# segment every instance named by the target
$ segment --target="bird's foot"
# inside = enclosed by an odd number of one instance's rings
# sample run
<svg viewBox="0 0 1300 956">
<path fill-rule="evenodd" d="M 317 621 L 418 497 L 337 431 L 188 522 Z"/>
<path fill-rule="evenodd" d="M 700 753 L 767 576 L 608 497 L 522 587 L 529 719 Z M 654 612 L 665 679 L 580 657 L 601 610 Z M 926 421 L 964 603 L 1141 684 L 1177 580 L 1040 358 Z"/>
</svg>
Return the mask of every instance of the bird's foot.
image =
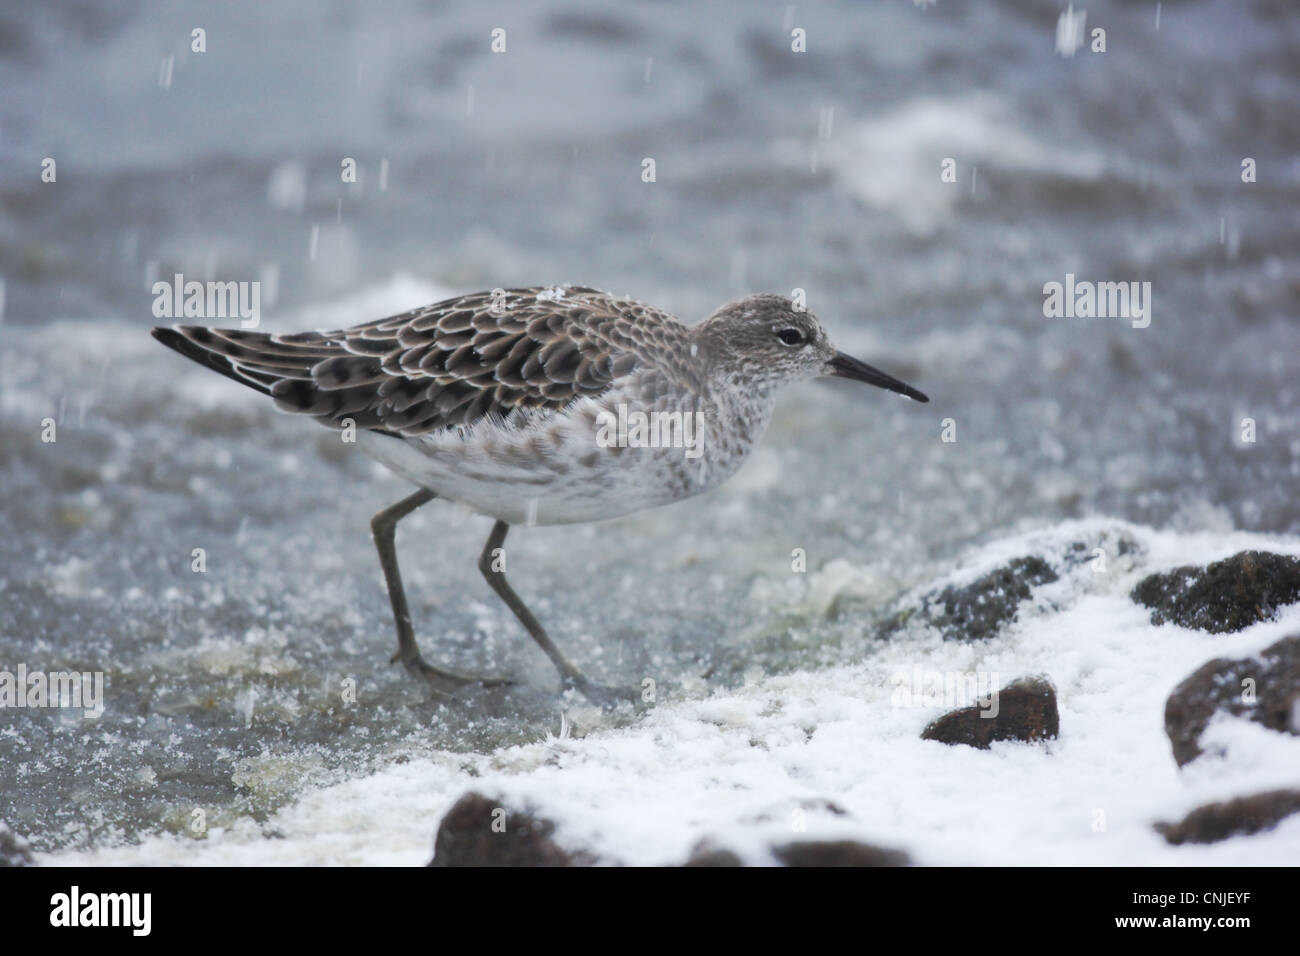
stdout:
<svg viewBox="0 0 1300 956">
<path fill-rule="evenodd" d="M 402 663 L 409 673 L 425 681 L 431 689 L 440 694 L 450 695 L 455 691 L 473 685 L 485 688 L 508 686 L 513 683 L 510 679 L 483 675 L 467 675 L 441 669 L 427 663 L 418 653 L 411 655 L 403 655 L 399 653 L 392 658 L 391 663 Z"/>
</svg>

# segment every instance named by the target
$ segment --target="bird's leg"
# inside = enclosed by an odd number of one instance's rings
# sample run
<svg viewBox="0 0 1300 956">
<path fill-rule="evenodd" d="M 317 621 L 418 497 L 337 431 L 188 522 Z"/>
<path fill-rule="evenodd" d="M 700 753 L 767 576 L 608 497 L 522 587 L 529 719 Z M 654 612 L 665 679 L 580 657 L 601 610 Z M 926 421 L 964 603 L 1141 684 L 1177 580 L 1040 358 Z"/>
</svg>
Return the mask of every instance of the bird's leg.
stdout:
<svg viewBox="0 0 1300 956">
<path fill-rule="evenodd" d="M 637 702 L 638 696 L 636 688 L 623 688 L 601 685 L 589 680 L 572 662 L 571 663 L 551 640 L 540 623 L 506 581 L 504 567 L 494 567 L 495 552 L 502 547 L 511 525 L 497 519 L 479 558 L 479 568 L 490 585 L 523 625 L 560 672 L 565 688 L 572 687 L 594 702 L 608 709 L 622 701 Z"/>
<path fill-rule="evenodd" d="M 476 683 L 488 686 L 507 684 L 507 680 L 457 674 L 434 667 L 423 660 L 414 636 L 410 614 L 399 570 L 395 546 L 395 531 L 397 523 L 405 516 L 437 496 L 427 489 L 420 489 L 392 506 L 374 515 L 371 521 L 372 532 L 385 578 L 396 622 L 398 649 L 391 661 L 395 663 L 399 661 L 413 674 L 424 678 L 436 690 Z"/>
</svg>

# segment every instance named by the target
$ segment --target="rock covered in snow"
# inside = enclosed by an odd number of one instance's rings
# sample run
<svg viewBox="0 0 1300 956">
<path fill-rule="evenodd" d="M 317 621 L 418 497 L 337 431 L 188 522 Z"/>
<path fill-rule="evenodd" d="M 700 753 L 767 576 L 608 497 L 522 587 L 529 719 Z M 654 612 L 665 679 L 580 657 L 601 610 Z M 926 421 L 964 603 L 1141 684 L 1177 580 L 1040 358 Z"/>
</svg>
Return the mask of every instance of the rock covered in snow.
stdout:
<svg viewBox="0 0 1300 956">
<path fill-rule="evenodd" d="M 438 867 L 479 866 L 586 866 L 594 861 L 585 854 L 569 852 L 552 839 L 556 824 L 549 820 L 506 808 L 501 803 L 476 792 L 468 792 L 457 801 L 441 821 L 436 837 L 434 857 L 428 865 Z"/>
<path fill-rule="evenodd" d="M 1247 835 L 1271 829 L 1287 816 L 1300 812 L 1300 789 L 1280 789 L 1204 805 L 1195 809 L 1178 823 L 1157 823 L 1153 826 L 1170 844 L 1179 845 L 1186 843 L 1215 843 L 1239 835 Z"/>
<path fill-rule="evenodd" d="M 690 856 L 683 866 L 690 867 L 739 867 L 744 865 L 739 856 L 732 851 L 721 846 L 709 839 L 705 839 L 696 844 L 692 851 Z"/>
<path fill-rule="evenodd" d="M 939 741 L 948 744 L 963 744 L 987 750 L 993 741 L 1002 740 L 1034 741 L 1059 736 L 1059 715 L 1055 687 L 1045 675 L 1019 679 L 999 690 L 994 699 L 950 712 L 927 726 L 921 735 L 922 739 Z"/>
<path fill-rule="evenodd" d="M 1180 683 L 1166 700 L 1165 727 L 1177 762 L 1181 767 L 1201 755 L 1200 736 L 1214 716 L 1220 712 L 1243 717 L 1276 731 L 1300 734 L 1300 635 L 1293 635 L 1276 642 L 1254 657 L 1239 659 L 1216 658 L 1204 664 Z"/>
<path fill-rule="evenodd" d="M 852 840 L 831 841 L 798 841 L 773 847 L 773 855 L 787 867 L 859 867 L 910 866 L 911 860 L 905 852 L 881 847 Z"/>
<path fill-rule="evenodd" d="M 1203 567 L 1187 566 L 1148 576 L 1131 592 L 1133 600 L 1152 609 L 1151 622 L 1157 625 L 1171 622 L 1184 627 L 1216 633 L 1233 633 L 1261 621 L 1272 619 L 1279 608 L 1300 601 L 1300 558 L 1260 551 L 1245 551 Z"/>
<path fill-rule="evenodd" d="M 1058 575 L 1042 557 L 1031 555 L 1015 559 L 963 586 L 951 585 L 923 596 L 919 607 L 902 611 L 882 625 L 882 634 L 887 636 L 914 620 L 919 620 L 939 630 L 946 640 L 976 640 L 994 637 L 1004 626 L 1015 619 L 1021 604 L 1031 598 L 1033 587 L 1059 580 Z"/>
</svg>

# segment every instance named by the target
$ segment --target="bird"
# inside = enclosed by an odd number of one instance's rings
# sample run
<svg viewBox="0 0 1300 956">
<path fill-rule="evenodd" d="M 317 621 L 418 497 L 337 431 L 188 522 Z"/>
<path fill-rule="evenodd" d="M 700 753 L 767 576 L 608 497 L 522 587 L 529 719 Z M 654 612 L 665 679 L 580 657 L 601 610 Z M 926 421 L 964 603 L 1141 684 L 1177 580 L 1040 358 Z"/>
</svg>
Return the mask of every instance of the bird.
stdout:
<svg viewBox="0 0 1300 956">
<path fill-rule="evenodd" d="M 544 526 L 599 521 L 669 504 L 709 491 L 735 473 L 759 442 L 773 414 L 778 394 L 787 386 L 821 377 L 848 378 L 928 403 L 926 394 L 834 347 L 820 321 L 799 301 L 774 293 L 752 294 L 727 303 L 691 327 L 659 308 L 592 288 L 563 285 L 502 289 L 467 294 L 344 329 L 285 333 L 189 325 L 152 328 L 154 338 L 182 355 L 269 397 L 281 411 L 311 417 L 326 427 L 351 432 L 356 446 L 417 489 L 372 517 L 371 527 L 398 634 L 395 662 L 444 695 L 470 684 L 496 686 L 509 680 L 450 671 L 425 662 L 416 640 L 395 549 L 395 529 L 403 517 L 438 497 L 495 520 L 477 564 L 485 579 L 559 671 L 562 685 L 609 709 L 636 697 L 637 690 L 596 683 L 564 655 L 506 579 L 502 548 L 512 525 Z"/>
</svg>

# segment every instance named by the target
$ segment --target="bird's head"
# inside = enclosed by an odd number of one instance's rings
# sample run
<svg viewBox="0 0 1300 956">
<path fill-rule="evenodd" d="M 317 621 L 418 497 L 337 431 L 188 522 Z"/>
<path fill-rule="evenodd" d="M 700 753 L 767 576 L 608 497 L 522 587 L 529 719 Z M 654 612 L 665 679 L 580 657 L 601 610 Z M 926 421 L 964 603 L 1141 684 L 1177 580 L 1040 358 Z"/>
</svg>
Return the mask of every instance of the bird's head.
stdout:
<svg viewBox="0 0 1300 956">
<path fill-rule="evenodd" d="M 722 306 L 695 328 L 694 335 L 711 367 L 740 386 L 765 389 L 826 376 L 851 379 L 884 388 L 923 402 L 929 402 L 926 395 L 899 380 L 836 349 L 831 343 L 822 325 L 811 312 L 796 310 L 791 299 L 777 294 L 762 293 L 748 296 Z"/>
</svg>

